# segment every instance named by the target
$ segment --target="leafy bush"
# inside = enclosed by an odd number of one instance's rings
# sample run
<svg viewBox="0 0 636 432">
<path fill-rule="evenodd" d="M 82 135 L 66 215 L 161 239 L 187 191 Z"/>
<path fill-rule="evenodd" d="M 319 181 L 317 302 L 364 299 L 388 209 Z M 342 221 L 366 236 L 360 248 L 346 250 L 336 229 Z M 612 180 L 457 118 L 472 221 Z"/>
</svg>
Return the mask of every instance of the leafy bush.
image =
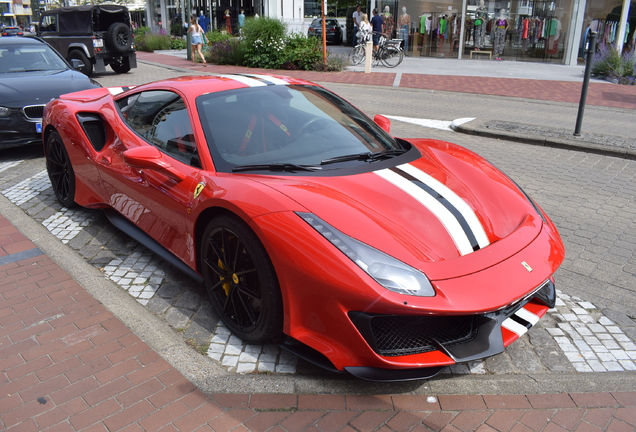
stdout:
<svg viewBox="0 0 636 432">
<path fill-rule="evenodd" d="M 620 84 L 633 84 L 635 79 L 636 71 L 636 50 L 626 51 L 621 55 L 612 45 L 606 44 L 602 44 L 594 55 L 591 69 L 591 73 L 596 76 L 615 78 Z"/>
<path fill-rule="evenodd" d="M 226 32 L 217 31 L 207 32 L 206 34 L 209 40 L 210 45 L 211 45 L 218 42 L 223 42 L 232 40 L 233 36 L 229 34 Z"/>
<path fill-rule="evenodd" d="M 138 50 L 143 51 L 152 52 L 158 50 L 166 50 L 171 49 L 172 42 L 172 38 L 165 34 L 159 34 L 153 33 L 146 27 L 141 27 L 135 33 L 135 43 Z"/>
<path fill-rule="evenodd" d="M 171 38 L 170 45 L 170 49 L 177 50 L 185 49 L 186 47 L 186 41 L 182 38 Z"/>
<path fill-rule="evenodd" d="M 322 56 L 320 41 L 315 38 L 308 38 L 299 33 L 293 33 L 287 38 L 282 55 L 282 61 L 281 65 L 285 69 L 292 69 L 311 70 L 316 62 L 321 60 Z"/>
<path fill-rule="evenodd" d="M 312 65 L 312 69 L 316 71 L 327 72 L 338 72 L 343 70 L 350 65 L 348 58 L 340 55 L 336 55 L 334 56 L 328 56 L 326 64 L 323 62 L 321 58 L 316 62 Z"/>
<path fill-rule="evenodd" d="M 219 41 L 214 43 L 210 42 L 210 47 L 208 51 L 205 55 L 206 59 L 209 63 L 221 65 L 243 65 L 243 52 L 242 47 L 239 41 L 233 38 Z"/>
<path fill-rule="evenodd" d="M 286 29 L 286 24 L 279 20 L 266 17 L 250 18 L 246 19 L 243 29 L 243 38 L 242 42 L 245 55 L 245 65 L 250 67 L 261 68 L 269 68 L 276 69 L 280 68 L 285 61 L 283 56 L 286 43 L 285 39 Z"/>
</svg>

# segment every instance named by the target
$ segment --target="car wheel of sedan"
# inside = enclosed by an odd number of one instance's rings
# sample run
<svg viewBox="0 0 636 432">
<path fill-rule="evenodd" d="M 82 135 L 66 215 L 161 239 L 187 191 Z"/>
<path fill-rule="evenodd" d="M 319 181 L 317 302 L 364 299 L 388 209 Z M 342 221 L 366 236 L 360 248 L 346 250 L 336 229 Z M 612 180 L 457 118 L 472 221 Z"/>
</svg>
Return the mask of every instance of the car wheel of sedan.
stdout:
<svg viewBox="0 0 636 432">
<path fill-rule="evenodd" d="M 71 208 L 77 205 L 74 200 L 75 189 L 76 185 L 74 171 L 71 162 L 60 135 L 55 131 L 49 134 L 46 143 L 46 164 L 47 170 L 52 186 L 55 195 L 57 199 L 64 207 Z"/>
<path fill-rule="evenodd" d="M 207 290 L 211 298 L 214 308 L 231 331 L 245 342 L 255 343 L 276 342 L 282 335 L 283 311 L 281 294 L 275 271 L 265 249 L 254 232 L 243 222 L 233 217 L 223 216 L 214 219 L 208 224 L 203 235 L 200 254 L 202 272 Z"/>
</svg>

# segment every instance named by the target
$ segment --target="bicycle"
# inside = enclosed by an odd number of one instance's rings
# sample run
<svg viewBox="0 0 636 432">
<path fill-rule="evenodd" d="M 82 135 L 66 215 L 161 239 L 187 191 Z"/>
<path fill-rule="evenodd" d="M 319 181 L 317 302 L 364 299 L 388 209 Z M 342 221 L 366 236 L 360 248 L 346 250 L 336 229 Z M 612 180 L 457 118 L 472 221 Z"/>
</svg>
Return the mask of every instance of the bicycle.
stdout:
<svg viewBox="0 0 636 432">
<path fill-rule="evenodd" d="M 381 34 L 378 49 L 373 51 L 373 59 L 377 64 L 381 62 L 387 67 L 392 68 L 398 66 L 403 60 L 404 56 L 404 52 L 401 47 L 402 39 L 387 39 Z M 359 43 L 355 46 L 350 54 L 350 60 L 353 65 L 357 65 L 363 62 L 366 58 L 366 44 L 367 36 L 363 35 L 362 37 L 359 37 Z"/>
</svg>

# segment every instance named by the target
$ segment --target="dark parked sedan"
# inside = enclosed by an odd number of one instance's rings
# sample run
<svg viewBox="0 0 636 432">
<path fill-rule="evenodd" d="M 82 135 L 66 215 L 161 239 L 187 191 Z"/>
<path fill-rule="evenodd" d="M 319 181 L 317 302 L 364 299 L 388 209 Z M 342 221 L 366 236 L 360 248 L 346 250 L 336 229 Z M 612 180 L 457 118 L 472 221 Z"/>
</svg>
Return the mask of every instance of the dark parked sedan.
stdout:
<svg viewBox="0 0 636 432">
<path fill-rule="evenodd" d="M 343 34 L 340 25 L 336 19 L 332 18 L 326 18 L 326 38 L 328 43 L 341 44 L 343 41 Z M 308 30 L 308 36 L 322 37 L 322 19 L 315 19 L 311 24 Z"/>
<path fill-rule="evenodd" d="M 2 37 L 0 41 L 0 149 L 32 144 L 41 144 L 42 118 L 44 107 L 47 102 L 63 94 L 98 87 L 100 86 L 78 71 L 72 69 L 66 61 L 49 45 L 41 40 L 25 37 Z"/>
<path fill-rule="evenodd" d="M 17 27 L 5 27 L 2 31 L 2 36 L 21 36 L 23 35 L 23 31 L 21 28 Z"/>
</svg>

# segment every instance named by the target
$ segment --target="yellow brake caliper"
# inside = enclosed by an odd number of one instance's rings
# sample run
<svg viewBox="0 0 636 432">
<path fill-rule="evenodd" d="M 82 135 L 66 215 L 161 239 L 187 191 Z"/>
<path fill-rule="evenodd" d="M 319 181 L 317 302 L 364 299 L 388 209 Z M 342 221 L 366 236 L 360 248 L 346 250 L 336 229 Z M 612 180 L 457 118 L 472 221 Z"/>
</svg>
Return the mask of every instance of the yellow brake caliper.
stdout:
<svg viewBox="0 0 636 432">
<path fill-rule="evenodd" d="M 229 296 L 231 288 L 231 284 L 229 281 L 224 283 L 223 282 L 222 286 L 226 294 L 226 296 Z M 223 264 L 221 260 L 219 258 L 218 262 L 218 266 L 223 270 L 227 270 L 227 269 Z M 221 281 L 225 280 L 225 278 L 220 276 Z M 234 279 L 236 275 L 233 275 L 233 279 Z"/>
</svg>

